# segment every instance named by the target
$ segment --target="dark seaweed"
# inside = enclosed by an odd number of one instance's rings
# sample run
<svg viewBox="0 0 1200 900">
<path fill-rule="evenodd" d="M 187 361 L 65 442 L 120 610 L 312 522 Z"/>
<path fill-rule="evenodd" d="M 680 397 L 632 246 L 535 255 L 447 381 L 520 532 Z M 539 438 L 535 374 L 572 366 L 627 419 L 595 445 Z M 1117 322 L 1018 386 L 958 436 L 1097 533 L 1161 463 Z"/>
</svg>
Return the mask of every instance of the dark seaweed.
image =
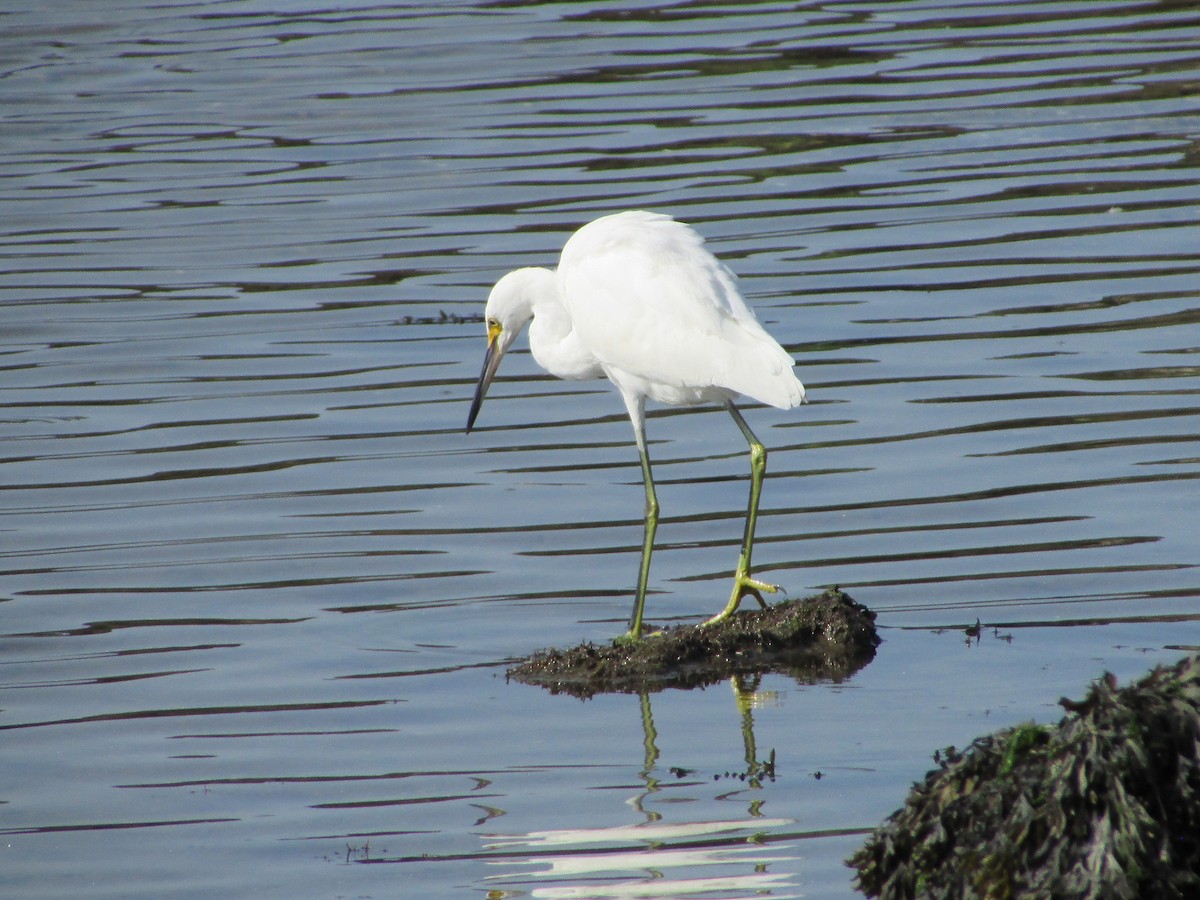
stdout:
<svg viewBox="0 0 1200 900">
<path fill-rule="evenodd" d="M 1171 667 L 1159 667 L 1138 682 L 1121 689 L 1110 674 L 1094 683 L 1083 701 L 1059 700 L 1068 713 L 1056 726 L 1025 724 L 978 739 L 962 753 L 951 747 L 934 755 L 940 766 L 915 785 L 904 806 L 889 818 L 847 862 L 857 870 L 856 886 L 867 895 L 888 898 L 1007 898 L 1030 897 L 1180 898 L 1200 896 L 1200 657 L 1190 657 Z"/>
<path fill-rule="evenodd" d="M 511 679 L 586 698 L 597 693 L 654 691 L 669 687 L 696 687 L 738 676 L 776 670 L 805 681 L 845 679 L 872 659 L 879 641 L 874 625 L 875 614 L 835 587 L 809 599 L 782 602 L 764 609 L 744 610 L 717 624 L 677 626 L 656 631 L 637 642 L 616 641 L 603 645 L 588 643 L 566 650 L 543 650 L 508 671 Z"/>
</svg>

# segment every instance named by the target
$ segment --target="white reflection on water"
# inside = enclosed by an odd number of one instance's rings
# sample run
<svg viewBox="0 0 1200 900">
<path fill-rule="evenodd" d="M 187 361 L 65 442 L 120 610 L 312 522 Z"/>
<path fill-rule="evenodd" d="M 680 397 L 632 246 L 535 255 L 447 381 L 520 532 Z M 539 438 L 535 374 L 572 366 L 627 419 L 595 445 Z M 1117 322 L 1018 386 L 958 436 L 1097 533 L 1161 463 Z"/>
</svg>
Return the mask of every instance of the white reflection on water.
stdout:
<svg viewBox="0 0 1200 900">
<path fill-rule="evenodd" d="M 548 867 L 488 877 L 502 885 L 513 886 L 549 881 L 557 882 L 553 887 L 533 887 L 532 896 L 550 898 L 593 897 L 684 896 L 703 893 L 721 897 L 752 891 L 773 897 L 793 897 L 801 894 L 778 892 L 796 885 L 789 873 L 768 872 L 770 865 L 794 861 L 800 857 L 780 855 L 780 847 L 755 846 L 755 836 L 793 824 L 791 820 L 761 818 L 735 821 L 670 824 L 659 822 L 599 829 L 557 830 L 495 840 L 486 845 L 486 850 L 512 852 L 514 848 L 527 848 L 545 852 L 524 859 L 526 865 L 542 865 Z M 685 878 L 680 871 L 717 865 L 738 869 L 741 874 Z M 613 882 L 613 874 L 640 873 L 640 878 Z M 514 863 L 507 859 L 493 863 L 510 867 Z M 606 843 L 621 845 L 618 849 L 605 848 Z M 674 849 L 683 843 L 688 849 Z M 735 840 L 749 846 L 736 846 Z"/>
</svg>

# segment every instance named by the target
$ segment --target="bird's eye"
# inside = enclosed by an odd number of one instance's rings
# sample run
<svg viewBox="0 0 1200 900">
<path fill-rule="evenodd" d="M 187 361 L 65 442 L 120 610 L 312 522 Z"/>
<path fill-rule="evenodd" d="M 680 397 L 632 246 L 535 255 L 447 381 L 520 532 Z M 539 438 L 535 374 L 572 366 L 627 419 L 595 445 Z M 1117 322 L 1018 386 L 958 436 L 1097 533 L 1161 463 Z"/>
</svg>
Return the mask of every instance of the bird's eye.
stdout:
<svg viewBox="0 0 1200 900">
<path fill-rule="evenodd" d="M 486 320 L 487 329 L 492 330 L 498 330 L 500 327 L 500 323 L 496 318 L 492 317 L 488 317 Z"/>
</svg>

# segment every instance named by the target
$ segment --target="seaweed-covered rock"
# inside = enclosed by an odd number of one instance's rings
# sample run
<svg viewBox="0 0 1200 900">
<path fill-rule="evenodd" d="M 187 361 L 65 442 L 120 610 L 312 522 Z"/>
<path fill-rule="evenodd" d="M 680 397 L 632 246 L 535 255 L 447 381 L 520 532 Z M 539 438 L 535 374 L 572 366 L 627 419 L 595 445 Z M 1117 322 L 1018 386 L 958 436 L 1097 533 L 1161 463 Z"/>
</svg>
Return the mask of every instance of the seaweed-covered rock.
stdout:
<svg viewBox="0 0 1200 900">
<path fill-rule="evenodd" d="M 941 765 L 913 788 L 904 807 L 892 815 L 847 862 L 858 871 L 855 884 L 867 895 L 888 898 L 1011 898 L 1032 897 L 1179 898 L 1200 896 L 1200 657 L 1190 657 L 1171 667 L 1159 667 L 1138 682 L 1119 689 L 1111 674 L 1094 683 L 1084 701 L 1059 700 L 1069 713 L 1056 726 L 1022 725 L 977 740 L 963 753 L 950 749 L 934 756 Z"/>
<path fill-rule="evenodd" d="M 659 630 L 634 643 L 617 641 L 604 645 L 586 643 L 567 650 L 543 650 L 508 671 L 509 678 L 584 698 L 601 692 L 634 692 L 675 687 L 694 687 L 721 681 L 733 675 L 780 671 L 806 681 L 842 679 L 871 660 L 880 641 L 874 627 L 875 614 L 835 587 L 809 599 L 781 602 L 764 609 L 742 610 L 727 619 L 711 625 L 683 625 Z"/>
</svg>

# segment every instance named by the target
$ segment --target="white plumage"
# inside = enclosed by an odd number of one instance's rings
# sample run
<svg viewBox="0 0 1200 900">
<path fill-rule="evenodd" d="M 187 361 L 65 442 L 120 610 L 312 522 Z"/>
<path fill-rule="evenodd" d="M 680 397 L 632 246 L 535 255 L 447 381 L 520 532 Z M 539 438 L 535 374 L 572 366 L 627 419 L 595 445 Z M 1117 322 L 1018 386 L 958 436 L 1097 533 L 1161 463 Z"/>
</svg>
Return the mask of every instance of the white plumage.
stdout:
<svg viewBox="0 0 1200 900">
<path fill-rule="evenodd" d="M 778 589 L 749 577 L 750 556 L 766 452 L 731 401 L 740 394 L 785 410 L 805 401 L 804 387 L 793 372 L 793 359 L 761 326 L 737 290 L 735 275 L 703 247 L 703 239 L 689 227 L 662 214 L 632 211 L 602 217 L 580 228 L 565 244 L 557 270 L 524 267 L 506 275 L 493 287 L 487 302 L 488 351 L 466 425 L 469 433 L 501 358 L 527 323 L 531 352 L 540 366 L 560 378 L 575 380 L 606 377 L 620 389 L 631 419 L 641 457 L 647 498 L 646 531 L 638 586 L 628 638 L 640 638 L 647 578 L 658 509 L 644 433 L 646 397 L 669 405 L 724 404 L 751 445 L 752 481 L 746 531 L 731 600 L 712 622 L 732 614 L 743 596 Z"/>
</svg>

